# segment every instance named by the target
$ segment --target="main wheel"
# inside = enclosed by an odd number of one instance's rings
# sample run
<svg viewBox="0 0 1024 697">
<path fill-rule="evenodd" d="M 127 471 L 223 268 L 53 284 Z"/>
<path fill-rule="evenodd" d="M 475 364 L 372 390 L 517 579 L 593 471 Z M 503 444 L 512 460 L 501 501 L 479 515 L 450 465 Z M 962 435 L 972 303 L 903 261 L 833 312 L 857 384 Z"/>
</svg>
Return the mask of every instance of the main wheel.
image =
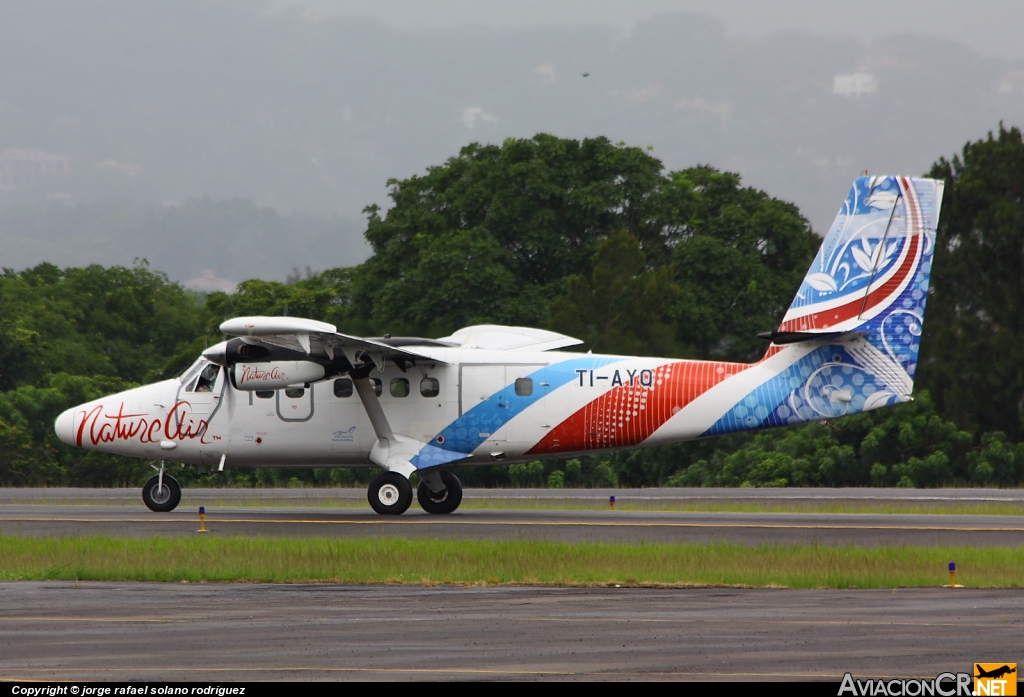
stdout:
<svg viewBox="0 0 1024 697">
<path fill-rule="evenodd" d="M 177 507 L 181 499 L 181 487 L 175 479 L 165 473 L 163 476 L 162 489 L 158 490 L 160 479 L 159 475 L 151 477 L 145 484 L 142 491 L 143 501 L 149 509 L 155 512 L 170 512 Z"/>
<path fill-rule="evenodd" d="M 441 470 L 439 474 L 446 489 L 438 495 L 431 492 L 425 481 L 421 480 L 417 489 L 417 499 L 424 511 L 433 514 L 448 514 L 453 512 L 460 506 L 463 496 L 463 492 L 461 482 L 453 473 Z"/>
<path fill-rule="evenodd" d="M 368 487 L 368 499 L 371 506 L 377 514 L 388 515 L 400 515 L 408 509 L 412 501 L 412 488 L 408 479 L 397 472 L 385 472 L 373 479 Z"/>
</svg>

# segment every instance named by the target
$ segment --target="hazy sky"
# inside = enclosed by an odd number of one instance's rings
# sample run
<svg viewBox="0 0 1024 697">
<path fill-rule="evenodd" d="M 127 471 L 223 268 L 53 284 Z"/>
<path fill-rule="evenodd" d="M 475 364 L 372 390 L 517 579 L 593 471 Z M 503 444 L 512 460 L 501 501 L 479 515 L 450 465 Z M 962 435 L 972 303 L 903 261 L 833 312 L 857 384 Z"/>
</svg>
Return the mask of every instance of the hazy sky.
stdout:
<svg viewBox="0 0 1024 697">
<path fill-rule="evenodd" d="M 227 279 L 282 278 L 295 266 L 319 269 L 356 263 L 369 252 L 362 238 L 367 204 L 389 205 L 387 181 L 419 174 L 455 155 L 469 143 L 497 143 L 542 132 L 573 139 L 599 137 L 647 148 L 671 171 L 704 164 L 741 175 L 745 184 L 797 205 L 819 233 L 827 230 L 852 179 L 863 171 L 919 175 L 1001 124 L 1024 126 L 1024 0 L 837 2 L 830 0 L 330 0 L 190 0 L 146 4 L 131 0 L 0 0 L 0 168 L 45 154 L 68 166 L 0 184 L 0 266 L 25 267 L 46 260 L 63 265 L 129 263 L 142 256 L 177 279 L 191 279 L 209 268 Z"/>
<path fill-rule="evenodd" d="M 412 30 L 446 28 L 467 25 L 518 27 L 541 25 L 568 26 L 605 23 L 627 33 L 636 23 L 663 12 L 688 11 L 702 12 L 720 19 L 732 33 L 758 36 L 779 31 L 797 31 L 848 36 L 866 40 L 894 34 L 911 33 L 939 36 L 957 41 L 984 55 L 995 55 L 1012 60 L 1024 60 L 1024 41 L 1020 40 L 1024 22 L 1024 3 L 1019 0 L 858 0 L 692 0 L 498 0 L 272 0 L 275 6 L 301 5 L 321 13 L 374 17 L 398 28 Z"/>
</svg>

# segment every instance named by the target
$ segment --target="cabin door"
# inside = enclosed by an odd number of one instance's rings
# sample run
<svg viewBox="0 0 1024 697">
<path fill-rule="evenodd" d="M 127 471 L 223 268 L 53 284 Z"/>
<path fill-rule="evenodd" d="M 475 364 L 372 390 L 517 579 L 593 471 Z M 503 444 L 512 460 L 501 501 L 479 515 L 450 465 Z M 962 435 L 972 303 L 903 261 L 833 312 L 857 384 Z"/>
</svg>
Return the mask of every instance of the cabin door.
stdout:
<svg viewBox="0 0 1024 697">
<path fill-rule="evenodd" d="M 481 405 L 487 413 L 480 412 L 480 419 L 474 422 L 482 431 L 471 435 L 494 441 L 499 439 L 494 435 L 506 420 L 500 410 L 508 408 L 501 399 L 491 399 L 506 386 L 504 365 L 461 365 L 460 370 L 460 417 Z"/>
</svg>

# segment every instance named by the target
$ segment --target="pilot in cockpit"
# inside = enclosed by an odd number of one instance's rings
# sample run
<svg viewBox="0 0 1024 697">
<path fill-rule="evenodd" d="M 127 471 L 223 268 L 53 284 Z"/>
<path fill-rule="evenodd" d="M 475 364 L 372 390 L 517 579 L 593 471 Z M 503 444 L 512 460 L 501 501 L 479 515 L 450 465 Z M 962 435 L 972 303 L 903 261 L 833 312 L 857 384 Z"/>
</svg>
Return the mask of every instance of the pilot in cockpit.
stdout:
<svg viewBox="0 0 1024 697">
<path fill-rule="evenodd" d="M 198 379 L 194 391 L 197 392 L 212 392 L 221 366 L 210 364 L 203 370 Z"/>
</svg>

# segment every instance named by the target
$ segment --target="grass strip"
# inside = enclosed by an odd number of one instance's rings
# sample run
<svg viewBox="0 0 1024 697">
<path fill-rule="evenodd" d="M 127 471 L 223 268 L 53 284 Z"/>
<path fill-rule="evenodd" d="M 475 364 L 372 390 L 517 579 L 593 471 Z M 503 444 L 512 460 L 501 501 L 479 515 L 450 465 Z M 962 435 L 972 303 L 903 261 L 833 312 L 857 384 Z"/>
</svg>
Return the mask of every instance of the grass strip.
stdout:
<svg viewBox="0 0 1024 697">
<path fill-rule="evenodd" d="M 0 536 L 0 580 L 60 580 L 202 582 L 300 582 L 491 585 L 510 584 L 571 586 L 592 585 L 736 586 L 810 588 L 875 588 L 938 586 L 948 582 L 946 567 L 951 558 L 958 563 L 957 581 L 968 587 L 1020 587 L 1024 578 L 1024 548 L 925 547 L 911 546 L 865 548 L 856 546 L 703 544 L 626 544 L 378 538 L 340 539 L 330 538 L 154 537 L 145 539 L 99 536 L 38 538 L 4 535 Z"/>
</svg>

